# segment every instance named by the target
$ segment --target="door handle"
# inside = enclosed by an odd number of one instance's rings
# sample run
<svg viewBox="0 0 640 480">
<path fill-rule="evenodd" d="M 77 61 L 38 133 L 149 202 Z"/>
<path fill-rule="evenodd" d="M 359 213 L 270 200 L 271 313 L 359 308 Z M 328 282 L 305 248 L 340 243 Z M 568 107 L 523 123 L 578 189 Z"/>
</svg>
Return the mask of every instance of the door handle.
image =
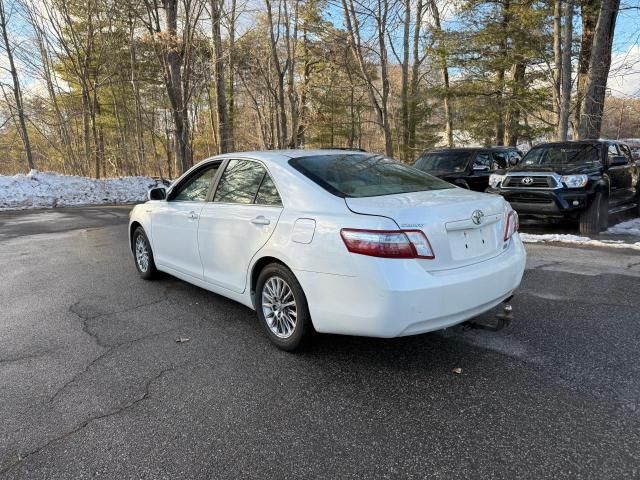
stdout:
<svg viewBox="0 0 640 480">
<path fill-rule="evenodd" d="M 195 220 L 198 219 L 199 215 L 194 211 L 190 211 L 192 212 L 189 212 L 189 217 L 187 217 L 191 220 Z"/>
<path fill-rule="evenodd" d="M 255 225 L 261 225 L 259 226 L 269 225 L 271 221 L 263 216 L 259 216 L 254 218 L 250 221 Z"/>
</svg>

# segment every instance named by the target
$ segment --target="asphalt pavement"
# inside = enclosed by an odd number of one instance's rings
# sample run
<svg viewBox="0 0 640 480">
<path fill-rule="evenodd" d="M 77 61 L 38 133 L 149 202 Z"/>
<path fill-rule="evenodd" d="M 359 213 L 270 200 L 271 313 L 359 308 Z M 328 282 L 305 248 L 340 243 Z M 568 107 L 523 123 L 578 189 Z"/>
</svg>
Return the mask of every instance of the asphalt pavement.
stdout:
<svg viewBox="0 0 640 480">
<path fill-rule="evenodd" d="M 325 335 L 301 355 L 279 351 L 268 342 L 252 311 L 229 300 L 167 276 L 149 283 L 139 278 L 126 248 L 127 207 L 97 207 L 0 213 L 0 479 L 72 479 L 83 478 L 143 479 L 422 478 L 640 478 L 640 253 L 626 250 L 571 248 L 553 245 L 528 245 L 529 263 L 521 289 L 513 301 L 515 320 L 509 328 L 497 333 L 457 329 L 412 337 L 387 340 Z"/>
</svg>

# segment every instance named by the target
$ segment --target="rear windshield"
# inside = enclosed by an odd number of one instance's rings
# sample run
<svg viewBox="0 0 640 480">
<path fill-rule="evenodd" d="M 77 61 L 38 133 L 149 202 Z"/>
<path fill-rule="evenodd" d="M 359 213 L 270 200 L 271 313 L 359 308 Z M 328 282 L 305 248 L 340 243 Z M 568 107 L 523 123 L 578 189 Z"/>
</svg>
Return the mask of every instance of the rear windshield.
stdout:
<svg viewBox="0 0 640 480">
<path fill-rule="evenodd" d="M 326 155 L 302 157 L 290 160 L 290 165 L 326 190 L 340 197 L 365 197 L 454 188 L 451 184 L 438 179 L 412 167 L 376 155 L 366 154 L 347 154 L 343 155 Z"/>
<path fill-rule="evenodd" d="M 525 156 L 521 163 L 522 165 L 545 166 L 560 166 L 578 164 L 594 164 L 600 162 L 600 144 L 567 144 L 565 145 L 544 145 L 532 148 Z"/>
<path fill-rule="evenodd" d="M 461 172 L 465 170 L 471 155 L 471 152 L 432 152 L 426 153 L 419 157 L 414 166 L 419 169 L 425 171 Z"/>
</svg>

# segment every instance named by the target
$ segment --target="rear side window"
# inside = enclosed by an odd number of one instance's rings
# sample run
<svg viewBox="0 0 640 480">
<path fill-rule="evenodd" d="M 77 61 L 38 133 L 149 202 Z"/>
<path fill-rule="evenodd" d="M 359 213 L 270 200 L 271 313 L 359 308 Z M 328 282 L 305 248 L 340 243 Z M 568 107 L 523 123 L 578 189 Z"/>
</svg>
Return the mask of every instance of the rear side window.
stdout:
<svg viewBox="0 0 640 480">
<path fill-rule="evenodd" d="M 290 165 L 317 184 L 334 195 L 342 197 L 365 197 L 454 188 L 451 184 L 427 174 L 415 168 L 376 155 L 366 154 L 337 154 L 302 157 L 296 158 L 289 161 Z"/>
<path fill-rule="evenodd" d="M 266 171 L 261 165 L 255 162 L 247 160 L 230 160 L 220 180 L 214 198 L 214 202 L 229 203 L 249 204 L 253 203 Z"/>
<path fill-rule="evenodd" d="M 256 204 L 267 205 L 276 205 L 278 206 L 282 204 L 281 200 L 275 185 L 273 181 L 269 175 L 265 172 L 264 178 L 256 196 L 255 201 Z"/>
</svg>

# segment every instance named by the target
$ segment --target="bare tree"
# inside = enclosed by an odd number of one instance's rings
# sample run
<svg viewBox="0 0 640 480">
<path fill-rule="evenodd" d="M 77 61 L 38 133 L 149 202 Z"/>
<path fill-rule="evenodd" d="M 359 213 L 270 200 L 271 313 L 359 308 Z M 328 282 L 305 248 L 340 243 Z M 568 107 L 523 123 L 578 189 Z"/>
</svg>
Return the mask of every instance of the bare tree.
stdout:
<svg viewBox="0 0 640 480">
<path fill-rule="evenodd" d="M 350 47 L 359 69 L 360 74 L 365 83 L 370 102 L 374 109 L 378 123 L 384 135 L 385 155 L 393 156 L 393 143 L 389 105 L 390 87 L 388 73 L 388 63 L 386 42 L 388 17 L 390 9 L 389 0 L 378 0 L 366 4 L 358 3 L 359 12 L 355 7 L 355 0 L 341 0 L 348 34 L 350 39 Z M 380 79 L 378 86 L 374 80 L 370 67 L 365 58 L 363 42 L 360 25 L 360 14 L 368 17 L 374 21 L 376 27 L 375 34 L 377 46 L 376 52 L 379 59 Z"/>
<path fill-rule="evenodd" d="M 225 90 L 224 59 L 221 32 L 222 11 L 223 7 L 223 0 L 210 0 L 210 11 L 212 27 L 213 57 L 212 62 L 214 81 L 214 87 L 216 103 L 217 125 L 218 153 L 225 153 L 232 150 L 232 134 L 230 126 L 228 108 Z"/>
<path fill-rule="evenodd" d="M 28 169 L 34 169 L 35 165 L 33 160 L 31 146 L 25 118 L 22 93 L 17 70 L 15 64 L 13 52 L 13 48 L 9 40 L 9 34 L 7 28 L 7 18 L 4 0 L 0 0 L 0 25 L 5 51 L 9 64 L 9 69 L 12 79 L 13 84 L 12 88 L 15 104 L 18 128 L 25 150 L 27 161 Z"/>
</svg>

